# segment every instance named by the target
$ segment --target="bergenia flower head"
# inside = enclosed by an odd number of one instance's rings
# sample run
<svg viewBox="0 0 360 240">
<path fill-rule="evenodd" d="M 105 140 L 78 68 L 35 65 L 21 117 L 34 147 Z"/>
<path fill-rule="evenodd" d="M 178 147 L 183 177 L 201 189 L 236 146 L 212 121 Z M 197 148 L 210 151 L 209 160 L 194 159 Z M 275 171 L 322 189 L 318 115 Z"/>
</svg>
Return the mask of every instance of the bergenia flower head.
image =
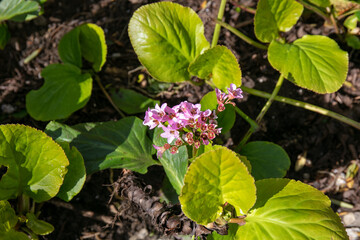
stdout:
<svg viewBox="0 0 360 240">
<path fill-rule="evenodd" d="M 230 88 L 227 88 L 228 94 L 222 93 L 221 90 L 217 89 L 217 88 L 215 89 L 218 105 L 218 111 L 220 112 L 225 110 L 225 104 L 231 104 L 235 107 L 235 103 L 231 101 L 234 99 L 239 99 L 243 98 L 242 91 L 239 87 L 238 89 L 235 84 L 231 83 L 230 86 Z"/>
<path fill-rule="evenodd" d="M 150 129 L 157 127 L 162 128 L 164 132 L 160 134 L 161 137 L 167 139 L 167 143 L 163 146 L 159 146 L 153 145 L 157 152 L 158 158 L 161 158 L 164 152 L 168 150 L 173 154 L 177 153 L 179 148 L 184 145 L 190 145 L 198 148 L 202 145 L 200 144 L 207 145 L 221 132 L 221 128 L 217 128 L 216 112 L 211 110 L 201 111 L 201 104 L 193 104 L 185 101 L 171 108 L 165 103 L 160 106 L 156 105 L 154 109 L 148 109 L 145 114 L 145 118 L 143 124 L 150 127 Z M 226 98 L 226 95 L 222 96 Z"/>
</svg>

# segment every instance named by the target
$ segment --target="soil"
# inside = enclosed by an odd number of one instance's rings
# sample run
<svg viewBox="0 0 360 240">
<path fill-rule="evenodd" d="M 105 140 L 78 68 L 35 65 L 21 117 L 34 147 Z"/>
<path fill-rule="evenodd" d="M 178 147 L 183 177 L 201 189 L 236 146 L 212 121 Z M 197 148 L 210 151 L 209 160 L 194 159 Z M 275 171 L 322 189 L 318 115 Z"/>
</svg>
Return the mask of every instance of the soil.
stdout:
<svg viewBox="0 0 360 240">
<path fill-rule="evenodd" d="M 32 21 L 24 23 L 9 23 L 9 28 L 12 35 L 10 42 L 0 54 L 0 124 L 19 123 L 29 125 L 43 130 L 47 123 L 33 120 L 26 112 L 25 97 L 28 92 L 41 87 L 43 80 L 40 75 L 42 69 L 50 64 L 60 62 L 57 50 L 57 46 L 62 36 L 74 27 L 85 22 L 95 23 L 104 29 L 108 45 L 108 54 L 106 63 L 100 75 L 101 81 L 108 90 L 126 87 L 156 98 L 162 102 L 178 103 L 185 100 L 195 103 L 211 88 L 207 86 L 194 86 L 188 83 L 174 84 L 154 84 L 149 75 L 141 68 L 127 35 L 127 25 L 134 11 L 142 5 L 157 1 L 143 0 L 47 0 L 44 15 Z M 261 130 L 254 134 L 250 140 L 270 141 L 284 147 L 292 162 L 287 177 L 303 181 L 321 190 L 333 199 L 352 204 L 353 208 L 344 208 L 335 203 L 333 207 L 343 218 L 360 211 L 360 174 L 355 175 L 354 180 L 351 184 L 346 182 L 345 174 L 349 165 L 353 163 L 359 163 L 360 153 L 360 131 L 331 118 L 275 101 L 261 123 Z M 138 205 L 120 194 L 124 190 L 116 187 L 118 178 L 124 177 L 124 170 L 115 169 L 102 171 L 89 176 L 81 193 L 68 203 L 55 199 L 45 203 L 40 217 L 55 226 L 55 232 L 41 239 L 175 239 L 164 235 L 164 229 L 154 224 L 154 220 Z M 325 25 L 323 20 L 314 14 L 306 14 L 286 36 L 287 40 L 292 41 L 306 34 L 319 34 L 328 36 L 336 40 L 344 50 L 349 52 L 349 70 L 346 84 L 336 93 L 321 95 L 302 89 L 287 81 L 282 86 L 279 95 L 305 101 L 344 115 L 356 121 L 360 121 L 360 51 L 352 50 L 338 39 L 333 29 Z M 249 45 L 223 28 L 218 43 L 227 46 L 236 56 L 241 66 L 244 86 L 271 92 L 279 75 L 268 63 L 266 52 Z M 69 125 L 86 122 L 116 121 L 121 118 L 109 103 L 98 85 L 94 82 L 92 96 L 87 105 L 67 119 L 65 123 Z M 205 34 L 210 42 L 220 1 L 179 0 L 173 1 L 192 8 L 199 14 L 205 25 Z M 237 13 L 236 3 L 227 3 L 224 20 L 250 37 L 256 39 L 253 32 L 253 14 L 246 12 Z M 151 167 L 146 175 L 135 174 L 143 189 L 153 197 L 159 198 L 161 185 L 165 175 L 161 167 Z M 245 98 L 237 105 L 250 117 L 255 118 L 265 103 L 264 99 L 245 94 Z M 238 143 L 249 127 L 243 119 L 237 118 L 234 129 L 222 139 L 231 148 L 234 144 Z M 36 50 L 40 53 L 26 65 L 23 60 Z M 294 167 L 300 157 L 306 158 L 305 165 L 299 170 Z M 256 0 L 242 0 L 237 2 L 252 7 L 256 7 Z M 139 74 L 145 74 L 145 80 L 138 84 Z M 345 223 L 347 228 L 360 227 Z"/>
</svg>

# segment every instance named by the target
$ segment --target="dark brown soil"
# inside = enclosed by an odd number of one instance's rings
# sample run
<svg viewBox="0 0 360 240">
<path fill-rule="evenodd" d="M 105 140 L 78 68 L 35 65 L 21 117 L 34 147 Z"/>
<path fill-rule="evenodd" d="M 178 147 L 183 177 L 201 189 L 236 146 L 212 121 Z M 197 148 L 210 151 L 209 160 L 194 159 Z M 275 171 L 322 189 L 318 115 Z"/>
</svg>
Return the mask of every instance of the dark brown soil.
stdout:
<svg viewBox="0 0 360 240">
<path fill-rule="evenodd" d="M 126 87 L 157 98 L 163 102 L 177 103 L 183 100 L 199 102 L 201 98 L 210 88 L 206 86 L 194 86 L 188 83 L 164 85 L 161 91 L 148 81 L 138 84 L 137 79 L 142 70 L 136 70 L 140 65 L 130 43 L 127 33 L 127 25 L 133 12 L 142 5 L 157 1 L 145 0 L 48 0 L 45 6 L 45 14 L 31 22 L 23 23 L 10 23 L 11 41 L 0 54 L 0 124 L 20 123 L 44 129 L 47 123 L 33 120 L 26 112 L 25 97 L 30 90 L 37 89 L 44 83 L 39 72 L 49 64 L 60 62 L 57 51 L 58 42 L 64 34 L 74 27 L 84 22 L 96 23 L 104 29 L 108 45 L 107 61 L 100 75 L 101 81 L 108 90 Z M 311 184 L 326 193 L 331 198 L 355 205 L 353 209 L 341 208 L 337 205 L 332 206 L 342 215 L 360 210 L 359 173 L 355 177 L 353 185 L 340 186 L 336 183 L 341 180 L 349 164 L 360 159 L 360 131 L 333 119 L 305 110 L 281 103 L 275 102 L 263 120 L 260 131 L 254 134 L 251 140 L 271 141 L 282 146 L 290 156 L 292 164 L 287 176 Z M 56 230 L 42 239 L 166 239 L 150 217 L 137 205 L 121 196 L 121 192 L 108 203 L 114 188 L 113 184 L 122 174 L 122 170 L 108 170 L 89 175 L 84 188 L 69 204 L 56 199 L 43 204 L 41 217 L 53 224 Z M 347 84 L 336 93 L 321 95 L 302 89 L 286 81 L 278 95 L 312 103 L 356 120 L 360 122 L 360 51 L 355 51 L 338 42 L 342 48 L 349 52 L 350 60 Z M 242 70 L 244 85 L 271 93 L 279 74 L 268 64 L 266 52 L 249 45 L 222 28 L 219 44 L 229 47 L 238 59 Z M 85 107 L 72 115 L 65 123 L 71 125 L 78 123 L 110 121 L 117 120 L 121 118 L 107 100 L 98 85 L 94 82 L 91 99 Z M 302 18 L 293 30 L 285 35 L 291 41 L 306 34 L 323 34 L 338 40 L 332 29 L 323 27 L 323 19 L 312 14 Z M 205 34 L 210 42 L 220 0 L 207 1 L 207 6 L 202 7 L 204 0 L 174 1 L 194 9 L 201 17 L 205 25 Z M 237 13 L 233 4 L 228 3 L 224 20 L 254 39 L 252 19 L 253 15 L 245 12 Z M 151 194 L 157 197 L 165 174 L 161 167 L 151 167 L 145 176 L 137 175 L 147 185 L 151 186 Z M 251 117 L 255 118 L 266 101 L 254 96 L 246 95 L 238 106 Z M 243 119 L 237 118 L 234 129 L 223 139 L 231 146 L 238 143 L 249 127 Z M 306 155 L 307 160 L 305 165 L 300 171 L 295 171 L 294 167 L 298 157 Z M 22 61 L 36 50 L 40 50 L 39 55 L 27 64 Z M 239 2 L 256 8 L 256 1 L 244 0 Z"/>
</svg>

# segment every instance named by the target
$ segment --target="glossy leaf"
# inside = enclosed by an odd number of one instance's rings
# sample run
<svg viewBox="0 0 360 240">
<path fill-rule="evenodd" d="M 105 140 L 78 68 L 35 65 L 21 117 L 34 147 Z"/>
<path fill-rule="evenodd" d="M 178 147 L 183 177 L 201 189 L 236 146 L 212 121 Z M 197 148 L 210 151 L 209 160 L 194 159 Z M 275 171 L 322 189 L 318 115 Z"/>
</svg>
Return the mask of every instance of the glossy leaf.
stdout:
<svg viewBox="0 0 360 240">
<path fill-rule="evenodd" d="M 341 50 L 335 41 L 325 36 L 317 36 L 305 35 L 304 37 L 295 41 L 291 44 L 284 44 L 274 41 L 269 45 L 268 55 L 269 61 L 273 67 L 279 71 L 289 80 L 299 86 L 313 91 L 319 93 L 331 93 L 337 91 L 342 85 L 346 79 L 348 68 L 348 57 L 347 52 Z"/>
<path fill-rule="evenodd" d="M 189 80 L 191 77 L 188 71 L 189 64 L 199 55 L 210 46 L 204 35 L 204 26 L 197 14 L 192 9 L 170 2 L 160 2 L 143 6 L 136 11 L 130 21 L 129 26 L 129 37 L 136 53 L 140 61 L 147 69 L 150 74 L 158 80 L 168 82 L 179 82 Z"/>
<path fill-rule="evenodd" d="M 74 112 L 85 106 L 91 96 L 92 84 L 92 79 L 89 73 L 82 74 L 80 69 L 75 66 L 68 64 L 52 64 L 43 69 L 42 74 L 45 80 L 44 85 L 39 89 L 30 91 L 26 97 L 26 107 L 28 112 L 35 120 L 46 121 L 58 119 L 64 119 L 70 116 Z"/>
<path fill-rule="evenodd" d="M 245 225 L 239 228 L 235 239 L 242 239 L 253 240 L 292 239 L 341 240 L 348 239 L 347 235 L 338 215 L 334 213 L 330 206 L 331 202 L 323 193 L 308 185 L 295 180 L 283 179 L 265 179 L 256 182 L 257 194 L 258 200 L 252 209 L 247 215 Z"/>
<path fill-rule="evenodd" d="M 93 64 L 92 66 L 95 71 L 99 72 L 106 61 L 107 47 L 105 40 L 105 36 L 104 32 L 101 27 L 90 23 L 79 26 L 79 39 L 82 57 Z"/>
<path fill-rule="evenodd" d="M 219 119 L 217 119 L 219 127 L 222 128 L 221 133 L 224 134 L 230 130 L 233 126 L 235 122 L 236 118 L 236 114 L 234 109 L 232 105 L 228 104 L 226 105 L 225 106 L 225 110 L 217 114 L 218 118 Z M 201 99 L 200 103 L 201 105 L 201 110 L 204 111 L 208 109 L 212 110 L 216 110 L 218 105 L 215 91 L 212 91 L 208 93 Z"/>
<path fill-rule="evenodd" d="M 179 195 L 184 184 L 184 177 L 186 173 L 188 166 L 188 154 L 186 145 L 179 148 L 178 153 L 172 155 L 169 150 L 166 150 L 163 155 L 159 160 L 163 167 L 170 182 L 178 195 Z M 160 135 L 164 131 L 160 128 L 156 128 L 154 131 L 153 143 L 158 146 L 163 146 L 167 141 L 166 139 L 161 137 Z"/>
<path fill-rule="evenodd" d="M 255 192 L 256 191 L 253 178 L 249 173 L 246 167 L 237 156 L 236 153 L 224 147 L 220 148 L 203 154 L 195 159 L 190 166 L 185 176 L 185 183 L 180 196 L 180 201 L 182 209 L 186 216 L 200 224 L 204 225 L 214 221 L 220 216 L 223 210 L 222 207 L 225 201 L 235 207 L 237 215 L 245 214 L 253 205 L 256 199 Z"/>
<path fill-rule="evenodd" d="M 128 114 L 133 114 L 145 112 L 149 107 L 154 108 L 156 104 L 160 104 L 159 100 L 154 100 L 132 90 L 128 89 L 121 88 L 116 92 L 112 92 L 111 96 L 113 100 L 117 107 L 123 111 Z"/>
<path fill-rule="evenodd" d="M 261 41 L 266 42 L 270 42 L 275 39 L 279 36 L 279 31 L 285 32 L 289 31 L 296 22 L 297 22 L 301 15 L 303 10 L 303 6 L 299 3 L 294 0 L 260 0 L 258 3 L 254 21 L 255 29 L 255 34 L 257 38 Z"/>
<path fill-rule="evenodd" d="M 11 206 L 9 202 L 5 200 L 0 200 L 0 234 L 8 231 L 15 226 L 18 221 L 18 217 L 16 215 L 15 211 Z"/>
<path fill-rule="evenodd" d="M 308 0 L 309 2 L 319 7 L 323 7 L 325 8 L 330 6 L 331 4 L 330 0 Z"/>
<path fill-rule="evenodd" d="M 8 42 L 10 38 L 10 32 L 8 31 L 8 27 L 6 23 L 0 23 L 0 50 L 3 50 Z"/>
<path fill-rule="evenodd" d="M 13 18 L 15 18 L 23 15 L 24 17 L 22 18 L 26 18 L 26 14 L 34 14 L 34 12 L 39 12 L 40 8 L 39 4 L 35 1 L 15 0 L 3 0 L 1 1 L 0 2 L 0 22 L 6 20 L 17 20 Z"/>
<path fill-rule="evenodd" d="M 290 160 L 287 154 L 282 147 L 276 144 L 270 142 L 260 141 L 253 142 L 249 142 L 241 149 L 240 154 L 245 157 L 250 161 L 252 168 L 251 175 L 257 180 L 268 178 L 281 178 L 285 176 L 287 171 L 290 166 Z"/>
<path fill-rule="evenodd" d="M 86 171 L 83 158 L 79 151 L 74 146 L 70 148 L 69 143 L 67 142 L 59 142 L 60 146 L 64 149 L 66 155 L 69 161 L 68 171 L 65 176 L 64 181 L 61 187 L 57 196 L 58 197 L 65 201 L 69 201 L 76 195 L 80 192 L 85 182 L 86 178 Z"/>
<path fill-rule="evenodd" d="M 25 194 L 38 202 L 46 201 L 55 196 L 58 192 L 66 173 L 66 168 L 69 164 L 68 160 L 62 148 L 43 132 L 27 126 L 10 124 L 8 125 L 0 125 L 0 164 L 8 168 L 6 174 L 1 177 L 0 184 L 0 200 L 15 198 L 21 194 Z"/>
<path fill-rule="evenodd" d="M 68 63 L 76 66 L 79 68 L 83 67 L 82 66 L 82 58 L 80 45 L 79 36 L 80 32 L 79 28 L 74 28 L 74 29 L 64 35 L 61 39 L 58 46 L 58 52 L 61 59 L 64 63 Z"/>
<path fill-rule="evenodd" d="M 54 227 L 51 224 L 39 219 L 32 213 L 27 213 L 26 216 L 27 217 L 26 226 L 34 232 L 35 234 L 40 235 L 45 235 L 49 234 L 54 231 Z"/>
<path fill-rule="evenodd" d="M 210 80 L 216 87 L 224 91 L 233 83 L 237 86 L 241 86 L 241 71 L 238 63 L 235 57 L 231 51 L 227 47 L 223 46 L 214 46 L 216 47 L 207 50 L 202 54 L 197 57 L 189 66 L 189 72 L 194 75 L 202 79 Z"/>
<path fill-rule="evenodd" d="M 155 151 L 150 140 L 146 135 L 147 127 L 142 124 L 142 120 L 135 117 L 127 117 L 116 122 L 92 123 L 79 124 L 71 127 L 55 122 L 50 122 L 46 128 L 46 132 L 57 141 L 66 141 L 77 148 L 84 158 L 87 174 L 93 173 L 97 171 L 109 168 L 125 168 L 145 174 L 148 167 L 158 163 L 151 158 Z"/>
</svg>

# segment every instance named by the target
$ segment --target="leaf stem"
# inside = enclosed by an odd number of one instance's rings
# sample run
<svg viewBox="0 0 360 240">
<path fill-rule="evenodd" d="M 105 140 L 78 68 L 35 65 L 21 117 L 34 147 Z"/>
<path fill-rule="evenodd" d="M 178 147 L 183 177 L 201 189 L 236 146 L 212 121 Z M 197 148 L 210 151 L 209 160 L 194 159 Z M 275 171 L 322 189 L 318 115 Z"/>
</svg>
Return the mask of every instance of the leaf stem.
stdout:
<svg viewBox="0 0 360 240">
<path fill-rule="evenodd" d="M 249 44 L 261 49 L 266 50 L 267 50 L 268 47 L 267 46 L 260 43 L 250 38 L 235 28 L 226 23 L 219 20 L 216 20 L 217 23 L 223 27 L 227 29 L 234 34 Z"/>
<path fill-rule="evenodd" d="M 330 24 L 331 20 L 330 19 L 325 13 L 315 6 L 308 3 L 302 0 L 298 0 L 298 2 L 302 4 L 303 6 L 319 15 L 320 16 L 326 21 L 328 21 Z"/>
<path fill-rule="evenodd" d="M 360 130 L 360 123 L 353 120 L 349 118 L 339 114 L 331 111 L 312 104 L 289 98 L 280 96 L 276 96 L 273 100 L 281 102 L 288 104 L 308 110 L 318 113 L 322 115 L 330 117 L 349 125 L 359 130 Z M 270 94 L 259 90 L 248 88 L 243 86 L 241 87 L 243 91 L 256 96 L 264 98 L 270 98 Z"/>
<path fill-rule="evenodd" d="M 122 112 L 121 111 L 116 105 L 111 98 L 102 84 L 98 75 L 95 74 L 93 75 L 100 88 L 110 103 L 113 107 L 121 116 L 121 117 L 125 118 L 126 117 L 124 113 Z"/>
<path fill-rule="evenodd" d="M 234 1 L 230 1 L 230 3 L 236 7 L 238 7 L 242 10 L 252 14 L 255 14 L 256 13 L 256 9 L 240 4 Z"/>
<path fill-rule="evenodd" d="M 268 99 L 268 100 L 260 112 L 256 119 L 256 123 L 259 124 L 270 107 L 279 91 L 284 81 L 284 76 L 281 74 L 272 93 Z M 241 148 L 241 147 L 245 145 L 248 140 L 251 136 L 254 131 L 252 128 L 250 128 L 243 138 L 239 144 L 235 149 L 235 151 L 239 151 Z"/>
<path fill-rule="evenodd" d="M 217 23 L 215 26 L 211 47 L 215 47 L 217 45 L 219 37 L 221 26 L 221 25 Z M 217 19 L 220 21 L 221 21 L 224 15 L 225 8 L 226 4 L 226 0 L 221 0 L 220 7 L 218 13 Z"/>
<path fill-rule="evenodd" d="M 258 130 L 259 128 L 258 124 L 252 119 L 241 110 L 239 108 L 235 106 L 234 108 L 237 114 L 247 121 L 250 125 L 254 132 Z"/>
</svg>

